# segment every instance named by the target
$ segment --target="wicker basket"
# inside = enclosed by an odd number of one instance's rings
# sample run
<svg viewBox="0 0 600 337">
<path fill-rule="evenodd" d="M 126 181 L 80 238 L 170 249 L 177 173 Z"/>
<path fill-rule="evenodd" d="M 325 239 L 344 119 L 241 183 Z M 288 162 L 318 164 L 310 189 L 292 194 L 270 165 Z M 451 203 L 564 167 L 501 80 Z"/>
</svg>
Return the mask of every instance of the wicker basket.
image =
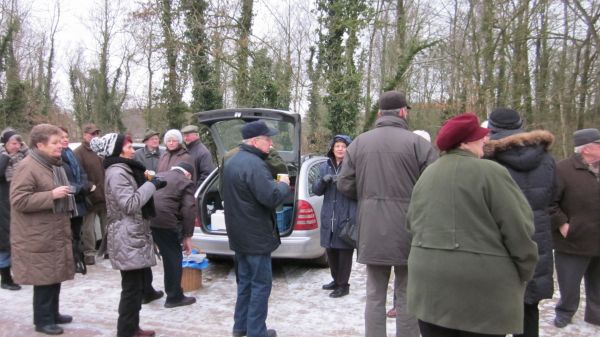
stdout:
<svg viewBox="0 0 600 337">
<path fill-rule="evenodd" d="M 181 286 L 184 292 L 194 291 L 202 287 L 202 270 L 193 268 L 183 268 L 182 271 Z M 191 247 L 199 252 L 205 252 L 201 248 L 195 245 Z"/>
<path fill-rule="evenodd" d="M 202 270 L 191 268 L 183 268 L 182 273 L 181 286 L 184 292 L 188 292 L 191 291 L 196 290 L 202 287 Z"/>
</svg>

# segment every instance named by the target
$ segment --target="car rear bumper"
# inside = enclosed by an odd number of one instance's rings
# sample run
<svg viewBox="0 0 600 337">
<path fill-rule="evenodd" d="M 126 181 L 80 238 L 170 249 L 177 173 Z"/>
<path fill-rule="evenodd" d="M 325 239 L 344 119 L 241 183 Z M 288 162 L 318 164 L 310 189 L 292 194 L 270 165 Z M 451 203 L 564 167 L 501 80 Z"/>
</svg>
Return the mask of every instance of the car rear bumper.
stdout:
<svg viewBox="0 0 600 337">
<path fill-rule="evenodd" d="M 281 238 L 281 244 L 272 254 L 272 258 L 312 259 L 319 258 L 325 253 L 325 249 L 320 246 L 319 230 L 313 230 L 307 231 L 293 232 L 291 235 Z M 211 234 L 204 233 L 200 228 L 196 228 L 192 238 L 192 242 L 203 250 L 206 254 L 223 255 L 234 255 L 234 252 L 230 250 L 227 235 Z"/>
</svg>

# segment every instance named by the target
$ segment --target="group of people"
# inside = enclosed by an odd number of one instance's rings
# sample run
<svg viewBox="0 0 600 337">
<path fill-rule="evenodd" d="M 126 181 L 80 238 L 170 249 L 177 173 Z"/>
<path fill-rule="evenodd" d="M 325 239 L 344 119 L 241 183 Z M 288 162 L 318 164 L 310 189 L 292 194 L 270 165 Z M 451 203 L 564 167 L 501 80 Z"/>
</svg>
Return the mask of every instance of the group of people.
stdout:
<svg viewBox="0 0 600 337">
<path fill-rule="evenodd" d="M 93 124 L 84 125 L 83 143 L 73 151 L 69 147 L 69 133 L 67 129 L 48 124 L 38 124 L 31 129 L 28 146 L 14 130 L 8 129 L 1 133 L 0 170 L 1 214 L 0 261 L 3 289 L 18 290 L 21 284 L 33 285 L 33 321 L 36 331 L 51 335 L 63 334 L 63 328 L 58 325 L 72 322 L 72 316 L 61 314 L 59 308 L 61 282 L 74 278 L 74 272 L 86 273 L 88 265 L 94 264 L 96 255 L 109 259 L 113 268 L 121 271 L 122 291 L 118 310 L 117 337 L 155 336 L 155 331 L 141 329 L 139 325 L 139 313 L 141 305 L 162 297 L 165 293 L 153 289 L 151 267 L 156 264 L 156 245 L 163 260 L 165 289 L 167 296 L 164 306 L 170 308 L 196 303 L 196 298 L 184 296 L 181 286 L 182 264 L 182 252 L 189 254 L 196 216 L 193 193 L 201 182 L 213 169 L 212 155 L 199 139 L 198 126 L 189 125 L 181 131 L 173 129 L 166 132 L 164 137 L 165 151 L 158 147 L 158 132 L 150 130 L 144 136 L 145 148 L 134 151 L 132 138 L 127 134 L 109 133 L 100 137 L 100 130 Z M 102 244 L 96 252 L 95 225 L 97 218 L 107 223 L 102 228 L 103 237 Z M 88 247 L 85 240 L 87 234 L 90 239 Z"/>
<path fill-rule="evenodd" d="M 326 248 L 333 280 L 322 287 L 331 291 L 330 298 L 347 296 L 354 248 L 359 262 L 366 265 L 365 337 L 386 337 L 386 301 L 389 278 L 393 268 L 397 336 L 538 336 L 539 301 L 553 297 L 553 273 L 555 267 L 560 295 L 553 324 L 561 329 L 570 323 L 579 305 L 581 279 L 585 279 L 586 303 L 584 321 L 600 326 L 600 214 L 595 207 L 600 200 L 600 130 L 586 128 L 573 133 L 574 155 L 557 163 L 549 152 L 555 137 L 545 130 L 526 131 L 518 111 L 499 107 L 489 114 L 487 127 L 482 127 L 476 114 L 463 113 L 444 122 L 433 143 L 408 129 L 407 118 L 411 109 L 402 93 L 391 91 L 381 94 L 375 127 L 352 140 L 346 135 L 334 135 L 327 149 L 327 156 L 312 187 L 314 194 L 325 196 L 321 214 L 321 245 Z M 185 296 L 180 286 L 182 250 L 189 253 L 195 218 L 193 191 L 214 168 L 210 153 L 200 141 L 196 125 L 165 132 L 163 139 L 166 149 L 159 148 L 159 133 L 151 130 L 144 135 L 145 147 L 135 152 L 131 137 L 113 132 L 102 136 L 93 123 L 84 127 L 84 143 L 74 151 L 68 149 L 68 130 L 44 123 L 32 128 L 28 147 L 14 130 L 5 130 L 0 136 L 0 201 L 7 205 L 1 211 L 0 263 L 3 289 L 18 290 L 21 284 L 33 284 L 34 329 L 50 335 L 64 332 L 58 324 L 70 323 L 73 317 L 59 313 L 60 282 L 74 278 L 74 272 L 90 264 L 77 239 L 85 240 L 87 224 L 105 215 L 104 242 L 97 255 L 108 257 L 114 269 L 121 270 L 122 288 L 117 326 L 117 336 L 153 336 L 155 332 L 139 328 L 140 306 L 165 295 L 152 287 L 152 266 L 156 264 L 154 243 L 163 257 L 166 308 L 192 304 L 196 298 Z M 292 193 L 287 175 L 274 180 L 273 138 L 278 132 L 261 121 L 250 121 L 241 127 L 242 144 L 228 155 L 222 170 L 222 190 L 229 247 L 235 252 L 237 291 L 232 336 L 275 337 L 276 331 L 265 326 L 272 283 L 271 254 L 281 243 L 273 213 Z M 358 229 L 356 244 L 345 241 L 339 234 L 354 223 Z"/>
</svg>

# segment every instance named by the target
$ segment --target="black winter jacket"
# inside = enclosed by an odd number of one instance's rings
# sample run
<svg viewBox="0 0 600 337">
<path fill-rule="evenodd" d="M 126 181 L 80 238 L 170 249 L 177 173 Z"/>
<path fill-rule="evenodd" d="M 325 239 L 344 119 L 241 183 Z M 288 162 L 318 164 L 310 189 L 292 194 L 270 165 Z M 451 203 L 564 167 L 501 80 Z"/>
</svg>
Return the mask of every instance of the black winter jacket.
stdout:
<svg viewBox="0 0 600 337">
<path fill-rule="evenodd" d="M 267 154 L 254 147 L 242 143 L 238 152 L 225 163 L 223 175 L 223 195 L 226 226 L 230 248 L 237 253 L 257 255 L 272 253 L 280 244 L 280 239 L 275 220 L 275 208 L 282 203 L 291 193 L 290 187 L 284 183 L 274 181 L 265 161 Z"/>
<path fill-rule="evenodd" d="M 338 166 L 335 165 L 335 158 L 332 151 L 335 138 L 330 143 L 330 149 L 327 155 L 329 159 L 320 165 L 319 170 L 319 178 L 314 181 L 312 188 L 313 192 L 317 195 L 324 195 L 323 203 L 321 209 L 320 240 L 321 246 L 325 248 L 346 249 L 352 249 L 355 248 L 338 238 L 340 230 L 349 223 L 356 221 L 356 214 L 357 202 L 341 193 L 337 188 L 335 182 L 325 183 L 322 178 L 327 175 L 337 176 L 343 164 L 343 162 Z M 350 138 L 346 136 L 335 136 L 345 140 L 348 146 L 350 143 Z"/>
<path fill-rule="evenodd" d="M 521 132 L 496 140 L 490 140 L 485 146 L 485 157 L 495 161 L 507 168 L 510 174 L 525 195 L 534 213 L 535 232 L 532 238 L 537 243 L 539 258 L 533 278 L 528 284 L 525 294 L 525 303 L 532 304 L 536 303 L 543 299 L 552 298 L 553 292 L 553 246 L 549 208 L 557 187 L 556 164 L 552 156 L 547 152 L 554 140 L 554 136 L 550 132 L 539 130 L 530 132 Z"/>
</svg>

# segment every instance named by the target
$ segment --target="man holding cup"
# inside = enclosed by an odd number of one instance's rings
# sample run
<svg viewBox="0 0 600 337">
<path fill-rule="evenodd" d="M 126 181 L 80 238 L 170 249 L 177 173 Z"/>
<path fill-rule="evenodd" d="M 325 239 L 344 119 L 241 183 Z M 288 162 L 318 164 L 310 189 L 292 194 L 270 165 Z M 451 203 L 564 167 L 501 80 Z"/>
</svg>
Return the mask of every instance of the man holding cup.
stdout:
<svg viewBox="0 0 600 337">
<path fill-rule="evenodd" d="M 288 176 L 280 176 L 279 181 L 274 180 L 265 160 L 273 143 L 272 137 L 279 132 L 267 126 L 264 121 L 254 121 L 244 125 L 241 130 L 243 141 L 239 146 L 239 151 L 226 161 L 223 173 L 223 197 L 225 204 L 225 219 L 230 248 L 235 252 L 236 265 L 238 278 L 236 303 L 234 317 L 233 336 L 262 336 L 273 337 L 277 335 L 275 330 L 266 328 L 266 321 L 268 310 L 268 304 L 272 283 L 271 254 L 281 243 L 274 217 L 275 208 L 291 195 Z"/>
</svg>

